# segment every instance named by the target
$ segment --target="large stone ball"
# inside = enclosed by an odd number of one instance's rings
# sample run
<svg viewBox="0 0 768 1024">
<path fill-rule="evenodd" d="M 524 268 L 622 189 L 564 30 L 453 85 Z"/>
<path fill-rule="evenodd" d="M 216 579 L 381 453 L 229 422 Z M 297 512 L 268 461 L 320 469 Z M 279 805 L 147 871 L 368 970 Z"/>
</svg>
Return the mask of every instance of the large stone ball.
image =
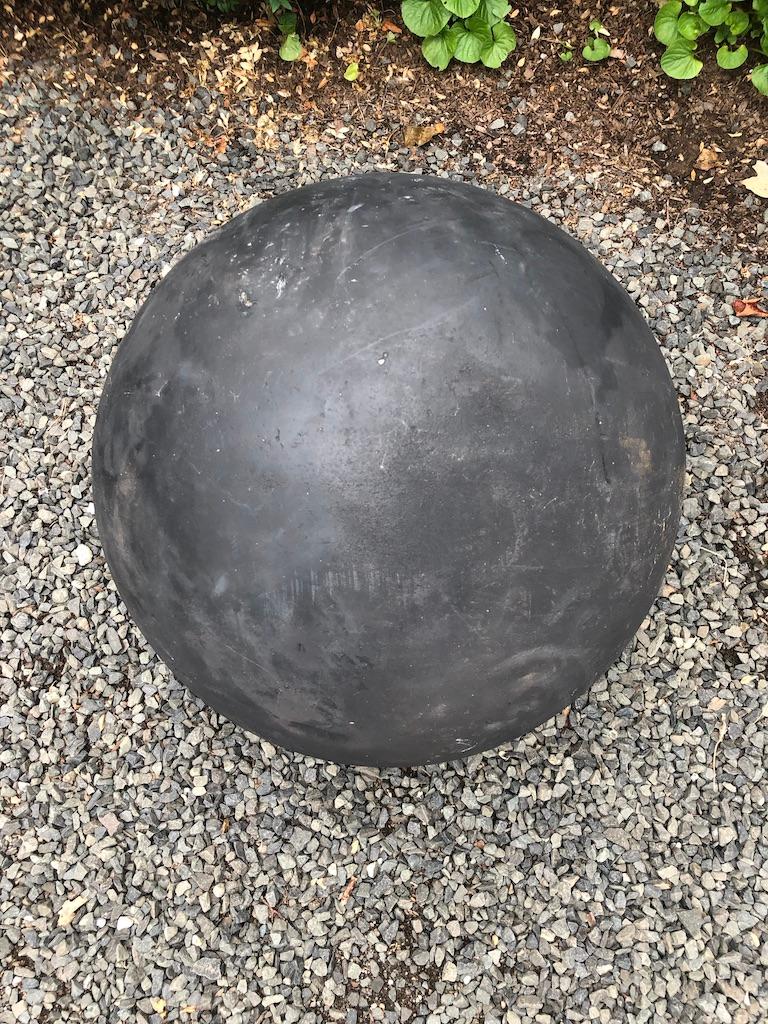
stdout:
<svg viewBox="0 0 768 1024">
<path fill-rule="evenodd" d="M 285 747 L 338 762 L 403 765 L 452 759 L 488 749 L 531 729 L 566 706 L 608 668 L 635 633 L 659 589 L 678 525 L 684 458 L 681 418 L 664 360 L 643 318 L 621 286 L 578 242 L 533 212 L 475 187 L 426 176 L 375 174 L 324 182 L 271 199 L 236 218 L 181 260 L 152 293 L 118 350 L 101 402 L 93 445 L 94 494 L 100 534 L 119 593 L 144 634 L 179 679 L 224 716 Z"/>
</svg>

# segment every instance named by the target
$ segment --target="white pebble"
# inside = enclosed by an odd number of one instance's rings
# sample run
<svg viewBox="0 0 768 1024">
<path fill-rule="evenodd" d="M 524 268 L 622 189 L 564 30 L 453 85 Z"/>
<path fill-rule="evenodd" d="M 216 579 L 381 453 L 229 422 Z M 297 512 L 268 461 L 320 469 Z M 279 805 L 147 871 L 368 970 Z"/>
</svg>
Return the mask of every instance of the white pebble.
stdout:
<svg viewBox="0 0 768 1024">
<path fill-rule="evenodd" d="M 79 566 L 83 567 L 89 564 L 93 558 L 93 554 L 89 547 L 83 544 L 79 544 L 74 551 L 74 556 Z"/>
</svg>

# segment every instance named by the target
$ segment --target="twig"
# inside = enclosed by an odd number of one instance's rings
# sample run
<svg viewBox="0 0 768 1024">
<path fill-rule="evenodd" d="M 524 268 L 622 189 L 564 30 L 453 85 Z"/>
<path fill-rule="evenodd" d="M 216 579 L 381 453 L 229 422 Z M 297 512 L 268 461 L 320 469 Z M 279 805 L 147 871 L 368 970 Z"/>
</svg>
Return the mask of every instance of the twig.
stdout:
<svg viewBox="0 0 768 1024">
<path fill-rule="evenodd" d="M 717 779 L 716 762 L 718 752 L 726 731 L 726 720 L 725 716 L 721 720 L 718 735 L 713 753 L 712 762 L 713 782 L 719 794 L 720 789 L 719 784 Z"/>
<path fill-rule="evenodd" d="M 347 902 L 357 882 L 357 876 L 352 875 L 339 898 L 339 902 L 343 904 Z"/>
</svg>

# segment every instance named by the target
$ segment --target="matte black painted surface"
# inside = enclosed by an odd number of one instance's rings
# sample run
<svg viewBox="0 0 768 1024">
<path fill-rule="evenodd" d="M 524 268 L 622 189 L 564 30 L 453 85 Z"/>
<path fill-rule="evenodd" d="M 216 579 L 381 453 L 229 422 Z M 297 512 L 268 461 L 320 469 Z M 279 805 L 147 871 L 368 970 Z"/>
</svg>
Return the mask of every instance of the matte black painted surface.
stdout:
<svg viewBox="0 0 768 1024">
<path fill-rule="evenodd" d="M 119 592 L 145 635 L 179 678 L 224 715 L 281 745 L 335 761 L 387 765 L 445 760 L 487 749 L 529 730 L 565 706 L 604 672 L 634 634 L 657 593 L 673 545 L 679 514 L 684 458 L 681 419 L 664 360 L 641 316 L 623 289 L 575 240 L 532 212 L 469 185 L 404 174 L 354 177 L 311 186 L 266 202 L 237 218 L 183 259 L 155 289 L 117 353 L 100 406 L 94 445 L 94 493 L 100 533 Z"/>
</svg>

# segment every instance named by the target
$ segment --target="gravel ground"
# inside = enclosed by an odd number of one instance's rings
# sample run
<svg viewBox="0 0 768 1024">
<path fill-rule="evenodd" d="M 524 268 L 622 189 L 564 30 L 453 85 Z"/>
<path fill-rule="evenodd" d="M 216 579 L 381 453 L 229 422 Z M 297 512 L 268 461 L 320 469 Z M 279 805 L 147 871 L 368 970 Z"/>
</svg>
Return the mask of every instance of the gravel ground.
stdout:
<svg viewBox="0 0 768 1024">
<path fill-rule="evenodd" d="M 215 125 L 202 90 L 177 114 L 156 106 L 103 105 L 70 85 L 54 90 L 22 76 L 0 93 L 1 402 L 3 568 L 0 730 L 0 923 L 0 1022 L 369 1022 L 758 1022 L 768 1017 L 768 930 L 766 530 L 767 322 L 734 318 L 729 303 L 760 288 L 759 246 L 747 250 L 692 209 L 670 220 L 662 194 L 605 187 L 601 175 L 562 169 L 519 185 L 450 137 L 414 157 L 391 144 L 386 158 L 371 156 L 370 142 L 390 126 L 340 126 L 304 148 L 299 131 L 279 136 L 280 151 L 265 150 L 238 109 L 230 113 L 230 146 L 218 156 L 198 140 Z M 413 167 L 485 182 L 561 223 L 592 249 L 631 290 L 663 344 L 685 414 L 690 469 L 679 541 L 664 589 L 631 650 L 571 711 L 495 753 L 446 766 L 408 771 L 345 769 L 283 752 L 217 718 L 173 680 L 128 620 L 107 574 L 94 524 L 89 479 L 90 442 L 98 396 L 116 345 L 141 301 L 170 264 L 211 229 L 259 198 L 304 182 L 372 167 Z"/>
</svg>

